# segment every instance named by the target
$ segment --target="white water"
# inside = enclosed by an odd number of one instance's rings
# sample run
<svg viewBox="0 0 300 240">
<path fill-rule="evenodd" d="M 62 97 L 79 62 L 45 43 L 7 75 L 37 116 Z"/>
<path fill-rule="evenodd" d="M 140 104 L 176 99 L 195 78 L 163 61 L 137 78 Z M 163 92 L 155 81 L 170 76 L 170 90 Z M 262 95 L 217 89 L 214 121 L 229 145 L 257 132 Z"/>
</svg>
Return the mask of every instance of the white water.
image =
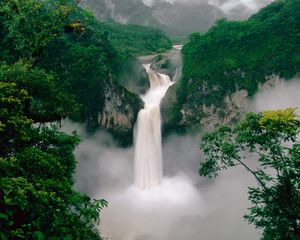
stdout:
<svg viewBox="0 0 300 240">
<path fill-rule="evenodd" d="M 234 174 L 222 175 L 209 184 L 205 184 L 197 174 L 197 168 L 202 157 L 197 145 L 198 137 L 182 137 L 174 136 L 166 139 L 163 149 L 166 171 L 162 179 L 162 163 L 159 106 L 159 102 L 172 82 L 166 76 L 157 73 L 146 66 L 148 72 L 152 81 L 150 91 L 142 97 L 145 102 L 145 109 L 141 110 L 139 118 L 140 123 L 144 121 L 149 123 L 137 127 L 136 156 L 136 174 L 141 177 L 133 186 L 133 177 L 132 164 L 134 149 L 122 149 L 115 147 L 110 137 L 103 133 L 96 134 L 90 139 L 86 139 L 80 146 L 76 155 L 79 160 L 79 168 L 77 173 L 78 189 L 89 194 L 93 198 L 99 199 L 104 198 L 109 202 L 109 206 L 101 211 L 101 222 L 99 226 L 99 230 L 103 239 L 112 240 L 192 240 L 196 239 L 207 240 L 221 239 L 226 240 L 255 240 L 259 238 L 255 230 L 249 229 L 248 224 L 244 222 L 242 217 L 248 207 L 246 186 L 251 185 L 245 178 L 245 174 L 238 169 L 234 169 Z M 147 167 L 155 165 L 153 172 L 148 171 Z M 144 178 L 139 170 L 145 172 Z M 75 129 L 70 128 L 69 134 Z M 136 184 L 140 180 L 141 186 Z M 143 138 L 144 133 L 148 138 Z M 152 131 L 155 125 L 156 131 Z"/>
<path fill-rule="evenodd" d="M 144 66 L 149 77 L 150 84 L 150 88 L 145 95 L 140 96 L 145 104 L 143 109 L 139 111 L 136 127 L 135 150 L 135 162 L 134 166 L 135 182 L 136 187 L 143 189 L 148 189 L 161 184 L 163 175 L 162 159 L 161 130 L 160 103 L 168 89 L 173 83 L 168 75 L 161 74 L 151 69 L 149 64 L 145 64 Z"/>
</svg>

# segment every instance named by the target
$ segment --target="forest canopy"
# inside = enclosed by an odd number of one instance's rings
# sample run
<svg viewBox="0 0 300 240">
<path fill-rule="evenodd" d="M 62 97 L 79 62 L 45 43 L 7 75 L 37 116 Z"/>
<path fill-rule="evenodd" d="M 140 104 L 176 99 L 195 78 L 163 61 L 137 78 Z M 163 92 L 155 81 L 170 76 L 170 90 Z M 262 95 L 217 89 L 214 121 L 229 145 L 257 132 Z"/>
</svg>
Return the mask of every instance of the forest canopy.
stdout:
<svg viewBox="0 0 300 240">
<path fill-rule="evenodd" d="M 300 3 L 296 0 L 287 0 L 283 1 L 275 1 L 245 21 L 231 21 L 224 19 L 218 20 L 212 28 L 206 33 L 194 33 L 190 35 L 188 43 L 184 45 L 182 52 L 183 54 L 183 77 L 177 87 L 177 103 L 173 114 L 175 118 L 173 122 L 179 122 L 181 117 L 180 109 L 184 103 L 190 107 L 204 105 L 209 106 L 224 107 L 224 97 L 229 95 L 239 90 L 247 90 L 249 96 L 252 96 L 257 91 L 259 86 L 270 78 L 275 75 L 287 79 L 294 77 L 299 73 L 300 65 L 300 59 L 299 36 L 300 28 L 299 21 Z"/>
<path fill-rule="evenodd" d="M 116 71 L 119 63 L 129 57 L 165 50 L 171 47 L 171 42 L 161 31 L 144 27 L 126 26 L 114 23 L 100 23 L 88 12 L 78 7 L 75 0 L 2 0 L 0 4 L 0 177 L 0 239 L 101 239 L 96 227 L 100 219 L 100 210 L 108 204 L 105 200 L 96 200 L 78 192 L 73 189 L 76 161 L 73 153 L 80 140 L 76 133 L 70 135 L 60 132 L 58 122 L 67 117 L 88 122 L 90 126 L 96 127 L 97 113 L 103 107 L 105 95 L 104 88 L 107 84 L 114 84 L 116 89 L 124 89 L 118 82 Z M 134 38 L 135 42 L 125 41 Z M 125 97 L 134 97 L 128 93 Z"/>
</svg>

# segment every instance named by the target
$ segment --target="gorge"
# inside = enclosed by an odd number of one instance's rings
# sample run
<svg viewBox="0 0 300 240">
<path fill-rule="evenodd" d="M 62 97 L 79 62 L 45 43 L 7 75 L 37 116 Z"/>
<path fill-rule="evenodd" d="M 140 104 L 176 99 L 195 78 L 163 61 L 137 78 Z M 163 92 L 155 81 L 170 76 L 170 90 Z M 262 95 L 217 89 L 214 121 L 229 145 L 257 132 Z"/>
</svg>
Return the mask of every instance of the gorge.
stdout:
<svg viewBox="0 0 300 240">
<path fill-rule="evenodd" d="M 56 239 L 113 240 L 276 240 L 298 240 L 300 232 L 300 180 L 299 176 L 300 158 L 299 80 L 300 68 L 300 4 L 299 0 L 42 0 L 0 0 L 0 239 L 33 240 Z"/>
<path fill-rule="evenodd" d="M 77 188 L 95 198 L 103 197 L 109 201 L 109 207 L 103 210 L 100 231 L 103 237 L 131 240 L 136 239 L 156 239 L 160 240 L 171 239 L 181 239 L 185 237 L 192 239 L 202 235 L 204 239 L 213 239 L 221 237 L 224 233 L 233 239 L 243 238 L 249 240 L 258 239 L 256 232 L 241 220 L 242 210 L 246 205 L 246 192 L 241 190 L 243 185 L 252 182 L 250 177 L 244 176 L 238 171 L 233 171 L 210 184 L 199 178 L 195 171 L 202 154 L 197 151 L 197 137 L 182 137 L 174 135 L 166 139 L 161 147 L 159 112 L 158 106 L 160 99 L 172 83 L 169 77 L 157 72 L 146 65 L 147 72 L 152 86 L 146 94 L 142 97 L 146 103 L 145 108 L 141 110 L 138 121 L 146 121 L 145 125 L 137 123 L 135 150 L 131 148 L 122 149 L 115 146 L 112 140 L 108 140 L 108 136 L 100 133 L 91 138 L 87 137 L 81 145 L 77 153 L 79 164 L 77 171 Z M 223 223 L 230 212 L 236 226 L 240 227 L 240 231 L 222 229 L 218 232 L 214 231 L 212 225 Z M 78 125 L 75 129 L 81 129 Z M 164 175 L 161 174 L 164 167 Z"/>
</svg>

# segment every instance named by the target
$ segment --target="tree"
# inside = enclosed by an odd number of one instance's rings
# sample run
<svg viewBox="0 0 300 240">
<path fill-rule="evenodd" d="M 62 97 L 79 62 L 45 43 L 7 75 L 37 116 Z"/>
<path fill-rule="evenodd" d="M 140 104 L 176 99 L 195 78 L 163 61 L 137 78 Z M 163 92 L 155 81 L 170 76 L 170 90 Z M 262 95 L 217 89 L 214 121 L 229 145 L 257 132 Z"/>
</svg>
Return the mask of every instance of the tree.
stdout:
<svg viewBox="0 0 300 240">
<path fill-rule="evenodd" d="M 5 32 L 5 37 L 3 40 L 6 45 L 14 49 L 16 53 L 23 58 L 28 59 L 30 62 L 34 58 L 39 55 L 41 50 L 46 46 L 64 30 L 63 26 L 68 23 L 68 17 L 74 10 L 74 3 L 69 0 L 45 0 L 41 1 L 33 0 L 5 0 L 0 2 L 0 17 L 2 24 L 3 32 Z"/>
<path fill-rule="evenodd" d="M 257 181 L 257 186 L 253 187 L 249 187 L 249 199 L 252 204 L 249 212 L 244 218 L 249 222 L 255 224 L 256 227 L 263 230 L 262 240 L 294 240 L 299 239 L 300 235 L 300 145 L 299 141 L 300 123 L 299 116 L 295 113 L 295 109 L 285 109 L 287 110 L 268 111 L 257 114 L 251 113 L 247 114 L 244 120 L 234 127 L 222 126 L 212 133 L 208 133 L 203 136 L 200 146 L 206 156 L 206 160 L 200 163 L 199 173 L 203 176 L 213 177 L 218 175 L 221 170 L 240 165 L 253 175 Z M 258 165 L 256 169 L 250 168 L 246 161 L 248 153 L 257 157 L 258 161 Z"/>
<path fill-rule="evenodd" d="M 26 105 L 30 99 L 34 99 L 38 94 L 17 78 L 12 78 L 9 82 L 7 76 L 15 70 L 15 66 L 11 66 L 10 72 L 7 66 L 0 68 L 0 186 L 0 239 L 85 239 L 101 239 L 95 227 L 99 222 L 99 211 L 108 203 L 103 200 L 92 200 L 88 197 L 73 190 L 74 179 L 73 174 L 75 170 L 76 162 L 73 152 L 78 143 L 79 139 L 76 135 L 70 136 L 60 132 L 54 123 L 38 124 L 26 114 Z M 32 78 L 24 78 L 29 83 Z M 45 106 L 49 105 L 44 98 Z"/>
<path fill-rule="evenodd" d="M 69 93 L 65 91 L 65 86 L 59 83 L 56 75 L 52 72 L 37 66 L 35 59 L 52 42 L 63 29 L 64 20 L 69 13 L 70 9 L 61 3 L 68 3 L 73 1 L 33 0 L 5 0 L 0 2 L 0 49 L 1 55 L 0 59 L 6 62 L 0 62 L 0 220 L 0 240 L 13 239 L 50 239 L 54 240 L 59 239 L 101 239 L 96 227 L 100 220 L 100 210 L 108 203 L 104 200 L 93 200 L 73 189 L 74 181 L 73 175 L 76 167 L 76 161 L 73 152 L 79 141 L 78 135 L 67 135 L 59 131 L 57 121 L 70 115 L 76 109 L 75 97 Z"/>
<path fill-rule="evenodd" d="M 100 221 L 99 211 L 108 204 L 105 200 L 93 200 L 73 189 L 74 182 L 73 175 L 77 164 L 73 152 L 79 141 L 78 135 L 67 135 L 59 131 L 57 122 L 64 118 L 82 116 L 81 120 L 91 122 L 95 128 L 98 121 L 98 114 L 104 106 L 107 91 L 118 91 L 127 102 L 134 100 L 115 79 L 119 61 L 124 60 L 125 56 L 113 48 L 107 34 L 109 29 L 115 29 L 114 40 L 127 36 L 127 27 L 117 24 L 102 24 L 76 4 L 74 0 L 0 0 L 0 7 L 0 239 L 53 239 L 100 239 L 96 226 Z M 149 30 L 145 27 L 142 35 L 136 31 L 140 27 L 128 27 L 131 38 L 138 38 L 144 47 L 140 48 L 140 45 L 126 40 L 125 46 L 121 45 L 122 40 L 114 42 L 122 49 L 132 45 L 132 52 L 141 53 L 148 50 L 149 42 L 143 40 L 158 30 Z M 171 48 L 171 43 L 164 34 L 160 33 L 153 40 L 157 46 L 149 51 L 156 51 L 160 48 Z"/>
<path fill-rule="evenodd" d="M 73 96 L 62 90 L 55 77 L 52 73 L 47 73 L 44 69 L 35 68 L 31 65 L 20 61 L 12 65 L 2 64 L 0 66 L 0 78 L 2 82 L 11 83 L 15 83 L 17 88 L 20 90 L 26 90 L 30 97 L 24 104 L 24 110 L 23 114 L 35 122 L 43 123 L 53 121 L 59 121 L 68 116 L 76 110 L 76 103 Z"/>
</svg>

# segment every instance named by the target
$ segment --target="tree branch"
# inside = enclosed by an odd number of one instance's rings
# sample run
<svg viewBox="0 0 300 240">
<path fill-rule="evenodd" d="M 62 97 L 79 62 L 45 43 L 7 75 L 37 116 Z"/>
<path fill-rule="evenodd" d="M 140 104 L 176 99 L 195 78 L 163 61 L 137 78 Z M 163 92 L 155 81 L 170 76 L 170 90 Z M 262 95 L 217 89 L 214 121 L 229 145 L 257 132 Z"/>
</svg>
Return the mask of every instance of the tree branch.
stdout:
<svg viewBox="0 0 300 240">
<path fill-rule="evenodd" d="M 266 186 L 261 179 L 257 176 L 255 172 L 250 168 L 242 161 L 238 159 L 236 159 L 242 166 L 246 168 L 246 170 L 250 172 L 256 179 L 260 184 L 267 192 L 275 201 L 275 197 L 272 193 Z"/>
</svg>

